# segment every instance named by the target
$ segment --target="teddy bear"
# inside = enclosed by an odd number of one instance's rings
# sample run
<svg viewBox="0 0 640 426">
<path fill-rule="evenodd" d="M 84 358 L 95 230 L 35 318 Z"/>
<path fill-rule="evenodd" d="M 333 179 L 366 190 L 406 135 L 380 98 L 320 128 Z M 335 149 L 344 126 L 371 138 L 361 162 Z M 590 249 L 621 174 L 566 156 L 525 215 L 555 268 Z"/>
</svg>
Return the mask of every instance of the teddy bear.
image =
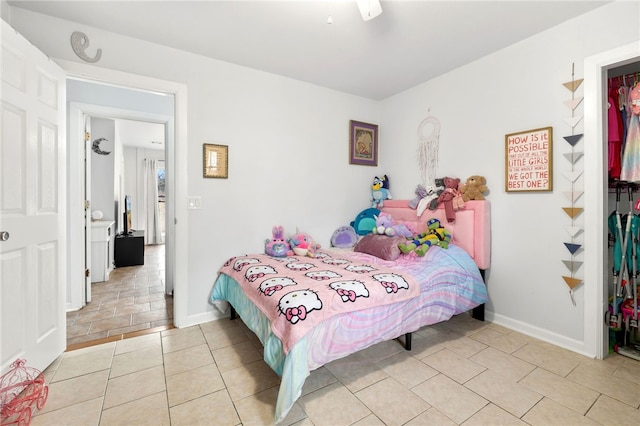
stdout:
<svg viewBox="0 0 640 426">
<path fill-rule="evenodd" d="M 488 191 L 488 187 L 486 185 L 486 180 L 484 176 L 476 175 L 468 177 L 465 183 L 460 190 L 463 196 L 463 201 L 478 200 L 485 200 L 484 193 Z"/>
<path fill-rule="evenodd" d="M 438 204 L 442 204 L 444 205 L 446 220 L 451 223 L 455 221 L 455 211 L 465 207 L 461 204 L 460 193 L 458 190 L 458 186 L 460 183 L 460 178 L 444 177 L 444 183 L 445 189 L 438 198 Z"/>
<path fill-rule="evenodd" d="M 413 251 L 419 256 L 424 256 L 431 246 L 438 246 L 444 249 L 447 249 L 451 241 L 451 233 L 443 227 L 438 219 L 433 218 L 427 221 L 427 230 L 420 234 L 416 235 L 405 243 L 398 244 L 398 247 L 402 253 L 407 254 Z"/>
</svg>

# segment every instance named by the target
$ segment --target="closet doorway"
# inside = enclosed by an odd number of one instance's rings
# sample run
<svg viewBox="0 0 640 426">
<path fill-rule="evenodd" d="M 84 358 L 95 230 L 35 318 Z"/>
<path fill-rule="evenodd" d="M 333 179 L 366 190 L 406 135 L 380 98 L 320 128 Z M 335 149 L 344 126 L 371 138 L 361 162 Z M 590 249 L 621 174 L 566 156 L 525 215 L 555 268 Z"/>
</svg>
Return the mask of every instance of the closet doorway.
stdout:
<svg viewBox="0 0 640 426">
<path fill-rule="evenodd" d="M 609 310 L 605 315 L 605 322 L 608 327 L 608 353 L 615 352 L 640 361 L 640 334 L 638 327 L 638 307 L 633 301 L 638 299 L 637 289 L 640 284 L 640 269 L 638 261 L 640 254 L 639 232 L 640 228 L 640 171 L 640 155 L 636 155 L 640 147 L 640 120 L 637 113 L 638 107 L 633 106 L 633 99 L 638 98 L 638 88 L 640 84 L 640 61 L 638 61 L 607 69 L 607 99 L 603 105 L 606 116 L 607 169 L 608 195 L 607 200 L 608 214 L 606 226 L 608 231 L 607 254 L 609 277 L 605 284 L 608 296 Z"/>
<path fill-rule="evenodd" d="M 605 314 L 608 310 L 608 283 L 611 278 L 608 256 L 608 232 L 606 224 L 610 212 L 608 206 L 608 183 L 607 170 L 608 158 L 607 135 L 607 95 L 607 76 L 608 70 L 640 61 L 640 40 L 584 58 L 584 196 L 584 273 L 584 329 L 583 354 L 601 359 L 609 355 L 609 330 L 605 322 Z"/>
</svg>

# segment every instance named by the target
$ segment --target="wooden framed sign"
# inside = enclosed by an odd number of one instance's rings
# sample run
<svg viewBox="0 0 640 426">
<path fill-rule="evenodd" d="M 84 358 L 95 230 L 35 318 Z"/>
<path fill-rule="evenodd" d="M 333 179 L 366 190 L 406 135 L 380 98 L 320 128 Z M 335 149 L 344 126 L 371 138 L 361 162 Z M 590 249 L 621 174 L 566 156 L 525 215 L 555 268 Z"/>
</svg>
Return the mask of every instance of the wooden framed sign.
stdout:
<svg viewBox="0 0 640 426">
<path fill-rule="evenodd" d="M 542 128 L 515 133 L 505 135 L 505 192 L 511 192 L 552 191 L 552 127 Z"/>
</svg>

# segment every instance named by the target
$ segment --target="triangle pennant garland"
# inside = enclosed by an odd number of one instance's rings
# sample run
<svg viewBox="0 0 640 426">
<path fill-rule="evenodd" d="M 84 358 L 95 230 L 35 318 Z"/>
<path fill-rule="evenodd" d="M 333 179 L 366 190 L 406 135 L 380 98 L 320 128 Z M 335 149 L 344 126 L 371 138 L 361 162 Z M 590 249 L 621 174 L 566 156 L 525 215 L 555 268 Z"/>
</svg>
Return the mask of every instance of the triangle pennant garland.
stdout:
<svg viewBox="0 0 640 426">
<path fill-rule="evenodd" d="M 580 170 L 576 166 L 580 159 L 584 158 L 584 150 L 578 151 L 574 150 L 577 143 L 583 138 L 583 134 L 575 134 L 575 129 L 584 117 L 577 108 L 583 101 L 585 97 L 576 97 L 575 93 L 585 79 L 574 79 L 574 64 L 572 64 L 571 74 L 572 80 L 563 84 L 563 86 L 572 92 L 571 99 L 564 101 L 564 105 L 571 110 L 571 117 L 563 117 L 563 121 L 571 127 L 571 135 L 563 137 L 568 144 L 572 147 L 569 153 L 562 154 L 571 165 L 570 170 L 563 173 L 571 183 L 570 191 L 562 193 L 571 203 L 571 207 L 562 207 L 563 211 L 571 218 L 571 226 L 564 226 L 572 242 L 563 243 L 571 255 L 570 260 L 561 260 L 572 276 L 561 276 L 569 288 L 569 293 L 573 307 L 577 306 L 573 293 L 573 288 L 583 283 L 582 279 L 574 278 L 574 274 L 582 267 L 583 261 L 573 260 L 576 255 L 583 245 L 574 243 L 575 238 L 585 230 L 582 226 L 575 226 L 575 219 L 585 210 L 581 207 L 575 207 L 576 201 L 583 196 L 584 192 L 575 190 L 576 182 L 583 174 L 584 169 Z"/>
<path fill-rule="evenodd" d="M 580 198 L 583 194 L 583 191 L 576 191 L 572 192 L 563 192 L 563 194 L 567 199 L 569 201 L 573 203 L 574 202 Z"/>
<path fill-rule="evenodd" d="M 563 243 L 572 255 L 575 254 L 576 251 L 581 248 L 581 245 L 577 244 L 569 243 Z"/>
<path fill-rule="evenodd" d="M 567 215 L 573 219 L 574 218 L 578 216 L 583 210 L 583 208 L 573 207 L 563 207 L 563 209 Z"/>
<path fill-rule="evenodd" d="M 567 136 L 562 137 L 572 146 L 574 146 L 582 139 L 583 135 L 584 134 L 579 134 L 575 135 Z"/>
<path fill-rule="evenodd" d="M 565 105 L 572 110 L 576 110 L 574 109 L 582 102 L 583 98 L 584 97 L 580 97 L 580 98 L 571 99 L 563 102 Z"/>
<path fill-rule="evenodd" d="M 575 92 L 577 89 L 582 83 L 584 79 L 576 79 L 578 80 L 573 80 L 569 82 L 563 83 L 564 88 L 565 87 L 572 92 Z"/>
<path fill-rule="evenodd" d="M 573 152 L 571 153 L 564 153 L 563 155 L 571 164 L 575 164 L 583 155 L 583 152 Z"/>
<path fill-rule="evenodd" d="M 582 230 L 582 227 L 578 226 L 566 226 L 565 228 L 570 236 L 573 237 L 577 236 Z"/>
<path fill-rule="evenodd" d="M 579 279 L 570 277 L 563 276 L 562 278 L 563 278 L 570 289 L 572 289 L 578 285 L 582 283 L 583 282 Z"/>
<path fill-rule="evenodd" d="M 583 263 L 582 261 L 564 260 L 563 261 L 564 264 L 570 272 L 574 273 L 578 271 L 579 270 Z"/>
<path fill-rule="evenodd" d="M 567 124 L 572 128 L 573 128 L 581 121 L 583 117 L 581 116 L 577 116 L 573 117 L 567 117 L 563 118 L 563 121 Z"/>
</svg>

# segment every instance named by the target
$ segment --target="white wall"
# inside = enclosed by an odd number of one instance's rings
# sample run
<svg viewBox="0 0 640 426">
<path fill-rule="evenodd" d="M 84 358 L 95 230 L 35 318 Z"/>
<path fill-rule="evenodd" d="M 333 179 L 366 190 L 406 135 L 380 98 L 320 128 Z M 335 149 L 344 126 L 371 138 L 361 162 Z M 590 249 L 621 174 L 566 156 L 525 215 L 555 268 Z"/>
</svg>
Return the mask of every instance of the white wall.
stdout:
<svg viewBox="0 0 640 426">
<path fill-rule="evenodd" d="M 179 253 L 177 261 L 188 263 L 188 313 L 191 318 L 202 318 L 213 310 L 206 300 L 218 267 L 231 254 L 261 249 L 272 225 L 283 224 L 288 232 L 298 226 L 326 245 L 333 229 L 350 221 L 356 213 L 367 206 L 371 178 L 379 172 L 391 175 L 394 198 L 410 198 L 420 177 L 415 164 L 418 125 L 428 112 L 442 121 L 439 174 L 463 177 L 478 173 L 487 176 L 493 210 L 493 264 L 488 274 L 490 319 L 584 353 L 584 286 L 598 285 L 588 278 L 576 292 L 577 307 L 572 305 L 562 275 L 567 274 L 561 260 L 566 259 L 567 219 L 561 208 L 568 203 L 561 193 L 570 189 L 562 176 L 568 165 L 561 154 L 570 148 L 561 137 L 572 133 L 561 118 L 570 115 L 563 102 L 572 96 L 561 84 L 571 79 L 572 64 L 579 79 L 585 57 L 639 39 L 638 2 L 615 2 L 379 103 L 98 30 L 13 8 L 12 25 L 51 57 L 77 61 L 67 41 L 71 31 L 85 31 L 94 47 L 104 50 L 99 66 L 184 83 L 188 88 L 188 143 L 188 167 L 187 173 L 189 194 L 203 196 L 203 210 L 189 210 L 188 253 Z M 546 126 L 554 128 L 554 191 L 542 193 L 504 193 L 504 134 Z M 347 159 L 347 128 L 350 118 L 380 124 L 380 168 L 349 165 Z M 203 179 L 201 168 L 202 143 L 229 144 L 229 180 Z"/>
<path fill-rule="evenodd" d="M 440 119 L 442 125 L 439 149 L 440 174 L 465 178 L 474 174 L 485 175 L 490 191 L 488 198 L 492 204 L 492 267 L 487 275 L 490 299 L 487 308 L 490 320 L 581 352 L 590 352 L 584 345 L 584 287 L 601 285 L 597 277 L 585 277 L 582 269 L 575 275 L 585 283 L 575 289 L 576 306 L 572 305 L 567 286 L 561 276 L 570 274 L 562 262 L 571 258 L 563 243 L 572 241 L 564 228 L 572 223 L 561 207 L 572 206 L 562 193 L 571 190 L 570 181 L 563 175 L 572 168 L 562 154 L 570 152 L 572 147 L 561 137 L 572 135 L 572 129 L 562 120 L 572 112 L 562 103 L 572 95 L 562 84 L 573 79 L 571 73 L 574 65 L 576 79 L 583 77 L 583 62 L 586 57 L 639 39 L 640 33 L 639 3 L 619 2 L 601 8 L 467 65 L 382 102 L 382 138 L 397 141 L 396 145 L 382 145 L 381 154 L 385 160 L 382 166 L 393 173 L 399 197 L 410 197 L 420 177 L 414 165 L 418 126 L 428 113 Z M 537 193 L 505 193 L 505 134 L 547 126 L 553 126 L 553 191 Z M 575 96 L 596 96 L 580 88 Z M 577 181 L 576 190 L 585 190 L 582 178 Z M 575 129 L 576 135 L 584 130 L 582 121 Z M 584 198 L 577 201 L 576 206 L 584 208 Z M 574 225 L 583 226 L 582 217 L 578 217 Z M 577 151 L 586 149 L 582 141 L 576 147 Z M 579 235 L 575 242 L 581 245 L 583 236 Z M 592 169 L 584 173 L 603 173 Z M 585 315 L 600 315 L 598 310 Z"/>
<path fill-rule="evenodd" d="M 115 123 L 113 120 L 101 118 L 92 118 L 91 123 L 91 141 L 104 138 L 100 145 L 100 150 L 111 153 L 107 155 L 98 154 L 92 150 L 91 155 L 91 211 L 100 210 L 103 214 L 104 220 L 115 220 L 115 213 L 113 201 L 115 190 L 114 184 L 115 142 Z"/>
</svg>

